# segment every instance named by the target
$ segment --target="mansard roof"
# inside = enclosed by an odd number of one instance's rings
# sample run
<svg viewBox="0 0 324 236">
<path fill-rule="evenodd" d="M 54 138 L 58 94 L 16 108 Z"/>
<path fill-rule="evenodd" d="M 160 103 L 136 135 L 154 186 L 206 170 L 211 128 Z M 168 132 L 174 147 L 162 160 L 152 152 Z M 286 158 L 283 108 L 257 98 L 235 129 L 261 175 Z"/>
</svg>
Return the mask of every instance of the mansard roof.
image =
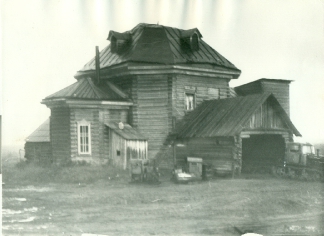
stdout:
<svg viewBox="0 0 324 236">
<path fill-rule="evenodd" d="M 198 29 L 184 30 L 161 25 L 147 24 L 141 23 L 131 30 L 123 33 L 119 33 L 111 30 L 107 39 L 112 42 L 100 52 L 100 68 L 103 69 L 126 62 L 132 62 L 147 63 L 167 65 L 192 64 L 207 64 L 220 67 L 230 71 L 234 71 L 239 74 L 240 70 L 228 60 L 202 40 L 202 36 Z M 76 76 L 95 70 L 95 58 L 93 58 L 80 70 L 78 72 Z M 189 41 L 186 40 L 195 34 L 195 40 L 198 40 L 198 48 L 196 44 L 194 51 L 189 49 L 191 48 L 184 44 Z"/>
</svg>

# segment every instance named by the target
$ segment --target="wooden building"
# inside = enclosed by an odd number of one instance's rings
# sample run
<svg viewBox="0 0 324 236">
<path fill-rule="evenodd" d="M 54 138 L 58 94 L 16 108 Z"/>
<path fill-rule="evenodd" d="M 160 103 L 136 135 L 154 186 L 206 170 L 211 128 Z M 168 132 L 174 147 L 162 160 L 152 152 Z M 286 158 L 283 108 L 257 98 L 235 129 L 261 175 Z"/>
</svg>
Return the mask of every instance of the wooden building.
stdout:
<svg viewBox="0 0 324 236">
<path fill-rule="evenodd" d="M 249 169 L 254 166 L 258 166 L 264 168 L 270 167 L 278 163 L 284 156 L 286 142 L 292 141 L 293 135 L 300 136 L 300 134 L 290 120 L 287 114 L 273 94 L 266 93 L 251 95 L 241 96 L 226 99 L 206 101 L 184 119 L 183 124 L 177 128 L 177 138 L 175 144 L 175 155 L 177 163 L 181 165 L 187 156 L 202 157 L 204 161 L 213 165 L 218 174 L 232 173 L 233 168 L 237 168 L 238 172 Z"/>
<path fill-rule="evenodd" d="M 110 44 L 75 74 L 77 82 L 43 99 L 42 103 L 51 109 L 50 136 L 53 160 L 56 163 L 71 161 L 83 160 L 95 163 L 116 162 L 118 147 L 123 161 L 117 164 L 124 168 L 127 163 L 128 154 L 121 151 L 133 145 L 134 140 L 118 134 L 119 130 L 111 124 L 121 123 L 136 133 L 137 141 L 141 145 L 147 145 L 146 158 L 153 158 L 161 161 L 161 165 L 173 165 L 175 157 L 174 138 L 183 136 L 177 136 L 177 130 L 185 124 L 188 119 L 209 100 L 225 102 L 237 94 L 241 95 L 243 89 L 230 89 L 229 82 L 233 79 L 237 79 L 240 75 L 241 71 L 225 58 L 203 41 L 202 36 L 198 29 L 183 30 L 160 25 L 140 24 L 131 30 L 121 33 L 110 30 L 108 37 Z M 221 139 L 228 140 L 238 136 L 224 133 Z M 234 155 L 235 151 L 229 151 L 225 149 L 223 155 Z M 210 111 L 222 111 L 210 105 Z M 216 159 L 222 153 L 217 149 Z M 274 92 L 275 96 L 280 95 L 280 90 Z M 250 109 L 244 106 L 240 109 Z M 271 96 L 270 100 L 276 99 Z"/>
<path fill-rule="evenodd" d="M 33 161 L 40 162 L 44 164 L 52 163 L 52 156 L 50 138 L 50 119 L 48 119 L 43 123 L 30 135 L 26 138 L 25 149 L 25 158 L 29 161 Z"/>
</svg>

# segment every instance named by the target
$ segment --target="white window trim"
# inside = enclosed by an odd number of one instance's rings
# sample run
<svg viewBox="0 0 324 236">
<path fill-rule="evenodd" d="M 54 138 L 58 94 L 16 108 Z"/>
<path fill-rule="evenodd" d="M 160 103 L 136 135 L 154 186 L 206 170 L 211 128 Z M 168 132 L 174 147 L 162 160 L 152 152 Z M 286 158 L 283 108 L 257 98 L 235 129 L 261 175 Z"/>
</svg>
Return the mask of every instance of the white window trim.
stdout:
<svg viewBox="0 0 324 236">
<path fill-rule="evenodd" d="M 91 126 L 90 122 L 88 122 L 84 120 L 83 120 L 79 122 L 77 122 L 77 130 L 78 138 L 77 142 L 78 146 L 78 154 L 81 155 L 91 155 Z M 88 152 L 81 152 L 80 134 L 80 127 L 83 126 L 88 126 L 89 143 L 88 146 L 89 144 Z"/>
</svg>

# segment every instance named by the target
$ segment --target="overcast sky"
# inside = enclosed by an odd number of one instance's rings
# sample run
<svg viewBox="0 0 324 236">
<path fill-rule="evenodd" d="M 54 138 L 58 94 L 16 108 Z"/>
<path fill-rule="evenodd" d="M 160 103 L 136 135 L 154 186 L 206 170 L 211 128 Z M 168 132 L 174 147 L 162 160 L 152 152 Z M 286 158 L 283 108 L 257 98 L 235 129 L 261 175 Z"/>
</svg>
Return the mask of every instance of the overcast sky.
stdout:
<svg viewBox="0 0 324 236">
<path fill-rule="evenodd" d="M 3 145 L 23 145 L 25 138 L 50 116 L 50 110 L 40 103 L 43 98 L 75 82 L 74 76 L 77 71 L 94 56 L 96 44 L 102 49 L 110 43 L 106 40 L 109 30 L 123 32 L 131 29 L 141 22 L 171 26 L 183 29 L 198 28 L 206 42 L 240 69 L 242 73 L 239 79 L 231 81 L 231 86 L 236 86 L 262 78 L 269 78 L 294 80 L 290 88 L 291 119 L 306 141 L 313 142 L 324 142 L 324 1 L 320 0 L 299 1 L 295 0 L 234 1 L 228 0 L 217 1 L 207 0 L 171 0 L 115 1 L 93 0 L 89 1 L 77 0 L 2 0 L 1 13 L 1 57 L 2 99 L 1 110 L 3 117 Z"/>
</svg>

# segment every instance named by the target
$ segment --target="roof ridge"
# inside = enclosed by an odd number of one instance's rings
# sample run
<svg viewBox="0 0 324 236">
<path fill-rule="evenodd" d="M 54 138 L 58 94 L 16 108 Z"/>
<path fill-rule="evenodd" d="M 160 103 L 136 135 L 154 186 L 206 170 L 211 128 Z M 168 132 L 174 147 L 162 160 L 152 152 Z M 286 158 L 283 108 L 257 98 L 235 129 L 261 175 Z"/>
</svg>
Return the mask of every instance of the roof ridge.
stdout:
<svg viewBox="0 0 324 236">
<path fill-rule="evenodd" d="M 86 79 L 89 84 L 93 90 L 93 91 L 97 97 L 99 100 L 101 96 L 100 95 L 98 91 L 96 90 L 98 89 L 95 85 L 90 77 L 87 77 Z"/>
</svg>

